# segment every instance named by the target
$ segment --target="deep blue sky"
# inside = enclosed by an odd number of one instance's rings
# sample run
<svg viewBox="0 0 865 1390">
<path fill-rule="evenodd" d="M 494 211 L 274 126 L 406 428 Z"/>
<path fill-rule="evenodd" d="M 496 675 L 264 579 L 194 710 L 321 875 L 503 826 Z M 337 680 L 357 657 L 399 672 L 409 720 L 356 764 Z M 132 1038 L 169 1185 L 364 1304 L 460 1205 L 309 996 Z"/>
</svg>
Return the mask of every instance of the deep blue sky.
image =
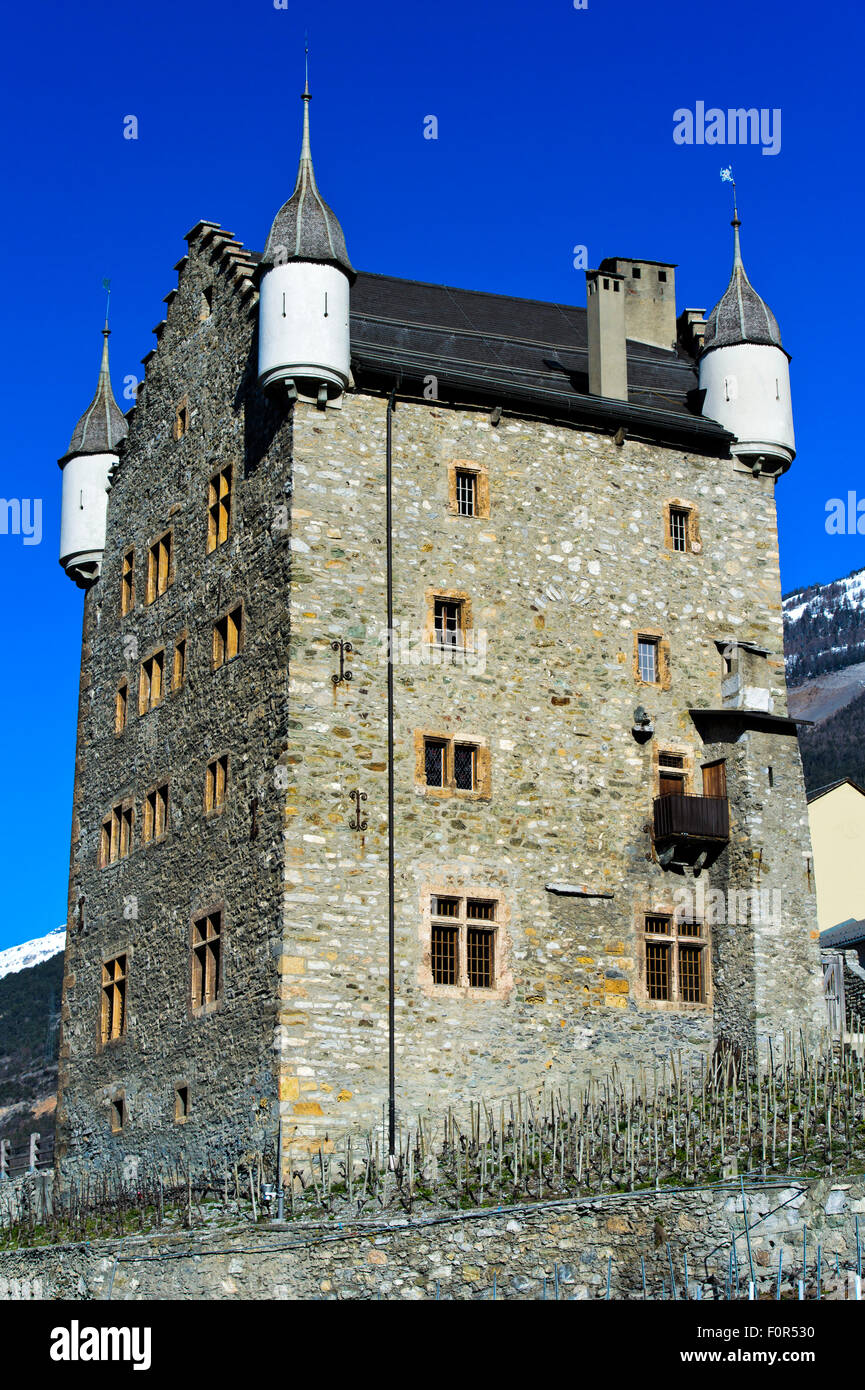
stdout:
<svg viewBox="0 0 865 1390">
<path fill-rule="evenodd" d="M 253 249 L 261 249 L 273 214 L 293 188 L 299 147 L 303 33 L 309 26 L 313 149 L 321 190 L 339 214 L 357 268 L 532 297 L 584 304 L 584 275 L 572 267 L 574 244 L 588 245 L 590 264 L 611 253 L 678 262 L 678 305 L 710 308 L 726 286 L 731 258 L 729 191 L 718 170 L 732 162 L 739 186 L 745 262 L 753 282 L 775 311 L 790 353 L 799 458 L 778 488 L 784 588 L 837 576 L 865 563 L 865 537 L 828 537 L 824 528 L 826 500 L 861 486 L 860 441 L 849 432 L 859 412 L 859 281 L 862 211 L 861 12 L 857 4 L 734 0 L 711 6 L 688 0 L 592 0 L 579 12 L 566 0 L 302 4 L 276 11 L 271 0 L 67 5 L 49 2 L 7 9 L 2 83 L 4 308 L 1 496 L 43 498 L 43 541 L 36 547 L 0 534 L 6 668 L 0 691 L 6 752 L 1 820 L 6 898 L 0 922 L 0 948 L 44 933 L 65 919 L 82 596 L 57 565 L 60 477 L 56 462 L 96 385 L 104 276 L 112 278 L 112 370 L 119 400 L 125 374 L 139 374 L 189 229 L 202 216 L 220 222 Z M 782 109 L 782 151 L 673 145 L 673 110 L 697 103 Z M 138 116 L 139 140 L 123 140 L 123 117 Z M 439 140 L 423 139 L 423 119 L 435 114 Z"/>
</svg>

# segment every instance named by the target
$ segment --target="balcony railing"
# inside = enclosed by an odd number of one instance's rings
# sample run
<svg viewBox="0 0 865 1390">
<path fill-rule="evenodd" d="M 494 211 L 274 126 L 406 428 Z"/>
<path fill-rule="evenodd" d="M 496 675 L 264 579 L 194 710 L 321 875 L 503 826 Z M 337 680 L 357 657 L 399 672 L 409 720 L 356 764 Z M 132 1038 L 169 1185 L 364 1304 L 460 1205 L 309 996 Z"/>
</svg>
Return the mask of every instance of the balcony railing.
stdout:
<svg viewBox="0 0 865 1390">
<path fill-rule="evenodd" d="M 729 811 L 727 798 L 679 794 L 672 794 L 654 798 L 654 834 L 656 840 L 683 838 L 702 840 L 727 841 L 729 837 Z"/>
</svg>

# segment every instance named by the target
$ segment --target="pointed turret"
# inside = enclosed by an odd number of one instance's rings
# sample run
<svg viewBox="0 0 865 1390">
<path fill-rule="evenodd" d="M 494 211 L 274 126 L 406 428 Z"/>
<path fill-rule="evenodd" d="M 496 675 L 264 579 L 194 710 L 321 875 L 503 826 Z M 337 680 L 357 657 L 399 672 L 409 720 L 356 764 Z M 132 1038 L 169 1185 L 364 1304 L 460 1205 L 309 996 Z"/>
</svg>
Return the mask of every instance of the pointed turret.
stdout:
<svg viewBox="0 0 865 1390">
<path fill-rule="evenodd" d="M 63 476 L 60 551 L 60 563 L 79 587 L 86 588 L 98 580 L 104 548 L 108 490 L 119 462 L 118 449 L 128 430 L 127 423 L 113 396 L 110 378 L 108 340 L 110 333 L 106 316 L 101 364 L 94 398 L 76 425 L 67 452 L 59 461 Z"/>
<path fill-rule="evenodd" d="M 749 281 L 742 258 L 739 219 L 734 195 L 734 253 L 731 277 L 725 293 L 709 314 L 699 364 L 700 386 L 705 392 L 702 414 L 716 420 L 737 437 L 731 452 L 754 471 L 784 472 L 796 455 L 789 376 L 789 357 L 782 345 L 780 330 L 774 314 Z"/>
<path fill-rule="evenodd" d="M 294 192 L 275 217 L 263 254 L 259 312 L 259 382 L 266 390 L 284 382 L 289 398 L 315 399 L 321 407 L 341 394 L 350 380 L 349 291 L 356 274 L 350 262 L 342 229 L 336 216 L 319 192 L 312 163 L 309 130 L 309 108 L 311 99 L 307 80 L 303 94 L 303 133 L 300 159 Z"/>
</svg>

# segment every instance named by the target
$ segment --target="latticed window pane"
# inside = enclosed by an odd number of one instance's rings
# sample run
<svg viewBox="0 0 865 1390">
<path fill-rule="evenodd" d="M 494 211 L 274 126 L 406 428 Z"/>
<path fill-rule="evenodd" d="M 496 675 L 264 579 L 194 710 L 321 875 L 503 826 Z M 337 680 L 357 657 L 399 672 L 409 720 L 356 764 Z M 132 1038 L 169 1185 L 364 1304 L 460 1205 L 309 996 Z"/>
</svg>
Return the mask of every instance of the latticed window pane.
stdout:
<svg viewBox="0 0 865 1390">
<path fill-rule="evenodd" d="M 660 752 L 658 757 L 659 765 L 663 767 L 684 769 L 684 756 L 665 752 Z"/>
<path fill-rule="evenodd" d="M 660 1000 L 668 1000 L 670 996 L 670 944 L 646 940 L 646 974 L 649 999 Z"/>
<path fill-rule="evenodd" d="M 456 470 L 456 486 L 458 514 L 466 516 L 475 516 L 477 512 L 477 476 L 473 473 Z"/>
<path fill-rule="evenodd" d="M 493 963 L 494 937 L 492 931 L 474 928 L 468 928 L 467 933 L 467 960 L 468 982 L 471 987 L 482 988 L 491 988 L 493 983 Z"/>
<path fill-rule="evenodd" d="M 434 603 L 434 621 L 436 642 L 441 645 L 450 646 L 459 646 L 461 641 L 461 604 L 455 601 L 436 599 Z"/>
<path fill-rule="evenodd" d="M 444 743 L 426 740 L 424 753 L 425 763 L 425 771 L 426 785 L 440 787 L 444 785 L 445 763 L 445 753 L 446 747 Z"/>
<path fill-rule="evenodd" d="M 696 946 L 679 945 L 679 981 L 680 995 L 683 1002 L 704 1002 L 702 970 L 702 960 L 703 948 Z"/>
<path fill-rule="evenodd" d="M 456 744 L 454 750 L 454 775 L 456 788 L 460 790 L 474 790 L 476 786 L 477 748 L 466 744 Z"/>
<path fill-rule="evenodd" d="M 495 921 L 496 901 L 476 900 L 469 899 L 467 903 L 467 917 L 470 920 L 481 921 Z"/>
<path fill-rule="evenodd" d="M 648 683 L 657 683 L 657 671 L 658 667 L 657 658 L 657 641 L 640 638 L 638 642 L 638 667 L 641 680 Z"/>
<path fill-rule="evenodd" d="M 457 968 L 458 928 L 433 923 L 431 933 L 431 962 L 433 982 L 437 984 L 456 984 L 458 979 Z"/>
<path fill-rule="evenodd" d="M 433 907 L 434 915 L 441 917 L 455 918 L 459 916 L 460 899 L 452 898 L 438 896 L 434 900 Z"/>
<path fill-rule="evenodd" d="M 683 552 L 688 550 L 688 520 L 689 514 L 686 509 L 670 507 L 670 529 L 673 550 Z"/>
</svg>

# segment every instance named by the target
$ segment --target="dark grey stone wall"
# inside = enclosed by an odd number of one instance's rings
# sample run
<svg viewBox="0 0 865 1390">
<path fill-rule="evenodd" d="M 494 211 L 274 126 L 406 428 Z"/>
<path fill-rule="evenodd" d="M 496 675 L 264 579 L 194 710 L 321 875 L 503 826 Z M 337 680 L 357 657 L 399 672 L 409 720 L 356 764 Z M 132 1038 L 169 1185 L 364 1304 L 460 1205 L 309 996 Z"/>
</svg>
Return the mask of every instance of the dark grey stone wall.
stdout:
<svg viewBox="0 0 865 1390">
<path fill-rule="evenodd" d="M 59 1157 L 67 1173 L 156 1153 L 203 1155 L 210 1148 L 229 1153 L 274 1142 L 276 1133 L 274 1052 L 282 894 L 282 798 L 271 771 L 286 744 L 289 557 L 286 529 L 273 526 L 277 505 L 289 502 L 291 419 L 272 410 L 254 388 L 253 326 L 219 258 L 199 241 L 194 246 L 135 410 L 122 464 L 109 496 L 108 536 L 101 579 L 85 597 L 85 644 L 61 1059 Z M 218 1006 L 208 1017 L 191 1017 L 191 919 L 218 905 L 223 913 L 222 991 Z M 127 1029 L 121 1040 L 100 1047 L 101 961 L 125 951 L 129 962 Z M 186 633 L 186 681 L 143 716 L 138 715 L 139 664 L 155 647 L 164 645 L 166 685 L 170 687 L 174 641 Z M 230 462 L 235 476 L 231 538 L 211 555 L 206 551 L 208 478 Z M 130 857 L 104 868 L 97 864 L 100 824 L 113 804 L 126 796 L 134 799 L 135 825 Z M 213 622 L 238 599 L 245 605 L 242 654 L 218 670 L 211 670 Z M 147 547 L 168 525 L 173 528 L 173 583 L 152 604 L 144 603 Z M 170 826 L 163 842 L 142 844 L 143 802 L 147 790 L 164 779 L 170 780 Z M 222 814 L 204 815 L 206 761 L 227 751 L 230 756 L 228 797 Z M 122 555 L 135 545 L 136 603 L 126 618 L 120 612 Z M 123 674 L 130 680 L 127 731 L 115 734 L 115 691 Z M 109 1102 L 116 1087 L 124 1089 L 128 1123 L 120 1135 L 110 1133 Z M 174 1085 L 188 1084 L 191 1110 L 185 1124 L 174 1124 Z M 183 438 L 173 438 L 177 403 L 188 401 L 189 427 Z M 202 292 L 212 285 L 213 313 L 201 320 Z"/>
</svg>

